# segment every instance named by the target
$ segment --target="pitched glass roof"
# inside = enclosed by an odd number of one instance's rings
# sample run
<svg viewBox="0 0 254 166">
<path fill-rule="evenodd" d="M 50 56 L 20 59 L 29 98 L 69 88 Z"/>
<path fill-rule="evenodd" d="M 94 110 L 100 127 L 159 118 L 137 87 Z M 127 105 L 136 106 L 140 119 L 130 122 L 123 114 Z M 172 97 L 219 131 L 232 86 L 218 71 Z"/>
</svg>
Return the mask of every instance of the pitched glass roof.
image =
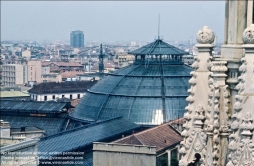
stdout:
<svg viewBox="0 0 254 166">
<path fill-rule="evenodd" d="M 62 109 L 67 107 L 68 103 L 56 102 L 43 102 L 29 101 L 25 101 L 7 100 L 0 100 L 0 112 L 7 111 L 11 112 L 12 111 L 26 112 L 30 112 L 30 113 L 34 112 L 41 113 L 58 113 L 62 112 Z"/>
<path fill-rule="evenodd" d="M 60 152 L 73 151 L 80 148 L 90 145 L 94 142 L 103 140 L 126 132 L 131 131 L 137 128 L 139 128 L 139 125 L 125 119 L 118 117 L 120 118 L 116 118 L 81 127 L 70 130 L 53 135 L 48 137 L 44 137 L 39 141 L 38 146 L 38 151 L 41 152 L 47 152 L 46 156 L 49 155 L 49 152 Z"/>
<path fill-rule="evenodd" d="M 1 119 L 10 123 L 10 126 L 13 128 L 18 128 L 28 126 L 32 126 L 45 130 L 45 134 L 48 135 L 56 134 L 64 129 L 63 126 L 66 126 L 68 119 L 64 118 L 55 118 L 37 117 L 29 117 L 11 116 L 1 116 Z"/>
<path fill-rule="evenodd" d="M 144 46 L 133 51 L 129 52 L 129 54 L 138 55 L 187 55 L 188 53 L 163 41 L 160 39 L 158 39 L 153 42 Z"/>
</svg>

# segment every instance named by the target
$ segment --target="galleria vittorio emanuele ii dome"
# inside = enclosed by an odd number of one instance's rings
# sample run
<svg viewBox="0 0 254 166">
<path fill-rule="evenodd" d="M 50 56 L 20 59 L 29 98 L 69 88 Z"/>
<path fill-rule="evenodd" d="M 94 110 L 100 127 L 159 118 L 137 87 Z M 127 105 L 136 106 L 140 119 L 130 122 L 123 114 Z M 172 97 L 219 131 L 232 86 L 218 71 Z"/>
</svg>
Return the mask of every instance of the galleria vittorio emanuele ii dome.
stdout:
<svg viewBox="0 0 254 166">
<path fill-rule="evenodd" d="M 160 39 L 158 39 L 153 42 L 129 53 L 135 55 L 135 61 L 133 64 L 108 74 L 90 89 L 82 99 L 80 103 L 70 115 L 71 118 L 81 121 L 90 122 L 98 121 L 121 116 L 138 124 L 149 125 L 157 125 L 183 116 L 187 105 L 186 98 L 188 96 L 187 91 L 189 87 L 189 83 L 188 82 L 191 77 L 190 73 L 193 69 L 182 62 L 182 56 L 188 53 L 168 44 Z"/>
</svg>

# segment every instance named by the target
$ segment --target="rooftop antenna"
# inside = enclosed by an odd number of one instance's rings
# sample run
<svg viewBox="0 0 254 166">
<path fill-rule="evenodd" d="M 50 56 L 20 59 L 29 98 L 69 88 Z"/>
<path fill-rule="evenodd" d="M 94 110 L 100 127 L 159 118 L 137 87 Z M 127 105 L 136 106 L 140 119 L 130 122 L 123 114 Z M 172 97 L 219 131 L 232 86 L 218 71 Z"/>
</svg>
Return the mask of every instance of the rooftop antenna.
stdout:
<svg viewBox="0 0 254 166">
<path fill-rule="evenodd" d="M 160 15 L 159 13 L 158 20 L 158 39 L 160 39 Z"/>
</svg>

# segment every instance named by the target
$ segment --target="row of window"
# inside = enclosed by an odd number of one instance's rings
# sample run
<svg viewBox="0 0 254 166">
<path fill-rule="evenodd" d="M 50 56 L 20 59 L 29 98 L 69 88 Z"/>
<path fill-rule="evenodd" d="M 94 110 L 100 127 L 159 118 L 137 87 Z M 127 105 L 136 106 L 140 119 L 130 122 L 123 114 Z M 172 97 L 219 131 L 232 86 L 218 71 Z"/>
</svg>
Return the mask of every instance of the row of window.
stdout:
<svg viewBox="0 0 254 166">
<path fill-rule="evenodd" d="M 44 101 L 47 101 L 47 97 L 49 96 L 44 96 Z M 52 99 L 55 100 L 56 99 L 54 94 L 53 96 L 52 94 Z M 80 94 L 77 94 L 77 98 L 80 99 Z M 73 97 L 70 93 L 70 99 L 73 99 Z M 66 97 L 64 96 L 66 95 L 62 95 L 62 98 Z"/>
</svg>

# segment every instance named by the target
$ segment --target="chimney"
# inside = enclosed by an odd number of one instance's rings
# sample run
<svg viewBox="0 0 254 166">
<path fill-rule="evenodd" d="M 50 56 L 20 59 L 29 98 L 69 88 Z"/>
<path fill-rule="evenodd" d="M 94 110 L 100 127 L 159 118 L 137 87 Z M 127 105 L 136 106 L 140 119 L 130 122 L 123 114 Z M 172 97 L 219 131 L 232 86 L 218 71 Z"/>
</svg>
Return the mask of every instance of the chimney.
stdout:
<svg viewBox="0 0 254 166">
<path fill-rule="evenodd" d="M 0 137 L 3 138 L 10 138 L 10 127 L 9 122 L 5 122 L 2 120 L 0 120 Z"/>
</svg>

